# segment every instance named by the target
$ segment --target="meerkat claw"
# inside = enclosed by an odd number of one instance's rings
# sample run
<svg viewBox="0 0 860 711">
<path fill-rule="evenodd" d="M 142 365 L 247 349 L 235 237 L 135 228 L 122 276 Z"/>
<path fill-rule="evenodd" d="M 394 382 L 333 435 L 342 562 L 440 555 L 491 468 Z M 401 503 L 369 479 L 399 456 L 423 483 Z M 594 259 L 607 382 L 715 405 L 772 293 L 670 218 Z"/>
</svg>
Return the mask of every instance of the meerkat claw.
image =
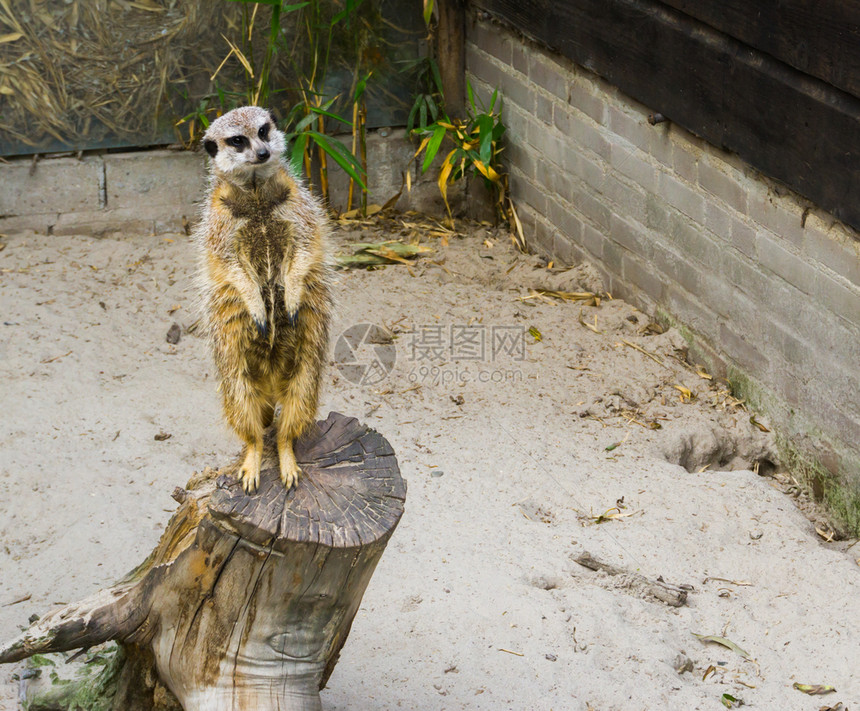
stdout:
<svg viewBox="0 0 860 711">
<path fill-rule="evenodd" d="M 248 494 L 254 493 L 258 488 L 260 480 L 260 471 L 261 465 L 260 456 L 262 452 L 262 446 L 259 451 L 255 448 L 249 447 L 239 472 L 239 480 L 241 483 L 244 491 Z"/>
<path fill-rule="evenodd" d="M 296 463 L 291 470 L 282 470 L 280 475 L 283 483 L 288 490 L 297 485 L 302 473 L 301 469 Z"/>
<path fill-rule="evenodd" d="M 259 483 L 259 472 L 255 475 L 251 472 L 243 468 L 240 473 L 240 480 L 244 491 L 248 494 L 252 494 L 257 490 Z"/>
</svg>

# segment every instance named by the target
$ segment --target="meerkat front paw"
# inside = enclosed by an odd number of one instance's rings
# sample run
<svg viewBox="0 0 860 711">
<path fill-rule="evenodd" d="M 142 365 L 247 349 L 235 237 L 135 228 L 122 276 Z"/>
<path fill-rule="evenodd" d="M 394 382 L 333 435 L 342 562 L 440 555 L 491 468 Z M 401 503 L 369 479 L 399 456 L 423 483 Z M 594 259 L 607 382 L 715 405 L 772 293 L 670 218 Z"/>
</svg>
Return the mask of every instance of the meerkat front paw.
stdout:
<svg viewBox="0 0 860 711">
<path fill-rule="evenodd" d="M 284 302 L 287 317 L 291 326 L 295 326 L 297 321 L 299 311 L 301 304 L 301 299 L 302 295 L 300 286 L 287 289 L 285 289 Z"/>
<path fill-rule="evenodd" d="M 239 471 L 239 479 L 244 491 L 249 494 L 254 493 L 257 489 L 259 485 L 262 454 L 262 446 L 249 445 L 247 449 L 246 455 Z"/>
<path fill-rule="evenodd" d="M 280 478 L 287 489 L 291 488 L 297 484 L 302 474 L 302 471 L 297 462 L 290 442 L 286 446 L 282 447 L 279 455 L 280 463 Z"/>
</svg>

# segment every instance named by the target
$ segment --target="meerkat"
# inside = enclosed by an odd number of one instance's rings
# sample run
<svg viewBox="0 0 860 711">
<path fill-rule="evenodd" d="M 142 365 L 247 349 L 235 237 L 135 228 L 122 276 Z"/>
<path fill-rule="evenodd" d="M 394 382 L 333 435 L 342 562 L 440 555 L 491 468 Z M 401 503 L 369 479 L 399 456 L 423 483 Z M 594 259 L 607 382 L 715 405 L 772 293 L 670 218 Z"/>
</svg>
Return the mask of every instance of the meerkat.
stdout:
<svg viewBox="0 0 860 711">
<path fill-rule="evenodd" d="M 315 420 L 323 365 L 326 356 L 332 305 L 330 284 L 331 272 L 324 248 L 329 226 L 324 209 L 293 173 L 283 157 L 286 141 L 269 110 L 253 106 L 235 109 L 213 121 L 203 137 L 203 145 L 210 158 L 210 183 L 196 235 L 202 258 L 201 278 L 204 315 L 219 379 L 219 389 L 226 419 L 246 445 L 238 476 L 245 491 L 252 494 L 259 484 L 264 432 L 272 423 L 280 406 L 276 434 L 281 480 L 288 489 L 297 483 L 301 473 L 292 444 Z"/>
</svg>

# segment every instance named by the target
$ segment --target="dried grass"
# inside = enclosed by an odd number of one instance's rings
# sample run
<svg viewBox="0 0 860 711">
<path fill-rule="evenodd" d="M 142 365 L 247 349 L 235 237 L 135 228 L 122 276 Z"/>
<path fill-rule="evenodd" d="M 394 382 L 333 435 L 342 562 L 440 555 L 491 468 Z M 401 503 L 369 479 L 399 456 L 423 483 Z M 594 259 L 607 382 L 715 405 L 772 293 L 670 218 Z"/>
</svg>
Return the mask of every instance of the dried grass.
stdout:
<svg viewBox="0 0 860 711">
<path fill-rule="evenodd" d="M 231 3 L 219 3 L 216 9 L 208 0 L 72 0 L 68 2 L 48 2 L 37 0 L 0 0 L 0 150 L 12 155 L 15 145 L 37 149 L 80 148 L 153 139 L 169 130 L 179 105 L 184 108 L 209 91 L 208 74 L 224 54 L 220 33 L 236 29 L 240 9 Z"/>
</svg>

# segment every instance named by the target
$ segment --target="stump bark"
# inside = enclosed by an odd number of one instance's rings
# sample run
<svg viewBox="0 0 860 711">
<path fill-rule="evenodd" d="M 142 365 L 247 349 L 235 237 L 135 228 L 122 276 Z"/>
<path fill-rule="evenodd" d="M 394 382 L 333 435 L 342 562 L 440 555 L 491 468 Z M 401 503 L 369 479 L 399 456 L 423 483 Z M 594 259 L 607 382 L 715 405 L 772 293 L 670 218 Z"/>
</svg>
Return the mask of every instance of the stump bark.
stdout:
<svg viewBox="0 0 860 711">
<path fill-rule="evenodd" d="M 157 547 L 144 562 L 119 583 L 83 601 L 49 613 L 12 642 L 0 647 L 0 662 L 12 662 L 40 653 L 86 648 L 117 639 L 125 659 L 109 709 L 135 711 L 169 708 L 159 683 L 165 684 L 186 711 L 318 711 L 321 707 L 319 694 L 332 672 L 372 574 L 403 512 L 406 490 L 392 448 L 382 436 L 352 419 L 334 412 L 296 444 L 296 455 L 304 473 L 297 488 L 288 492 L 279 481 L 277 458 L 269 441 L 258 493 L 248 497 L 234 477 L 235 466 L 213 474 L 209 471 L 173 494 L 181 505 L 168 524 Z"/>
</svg>

